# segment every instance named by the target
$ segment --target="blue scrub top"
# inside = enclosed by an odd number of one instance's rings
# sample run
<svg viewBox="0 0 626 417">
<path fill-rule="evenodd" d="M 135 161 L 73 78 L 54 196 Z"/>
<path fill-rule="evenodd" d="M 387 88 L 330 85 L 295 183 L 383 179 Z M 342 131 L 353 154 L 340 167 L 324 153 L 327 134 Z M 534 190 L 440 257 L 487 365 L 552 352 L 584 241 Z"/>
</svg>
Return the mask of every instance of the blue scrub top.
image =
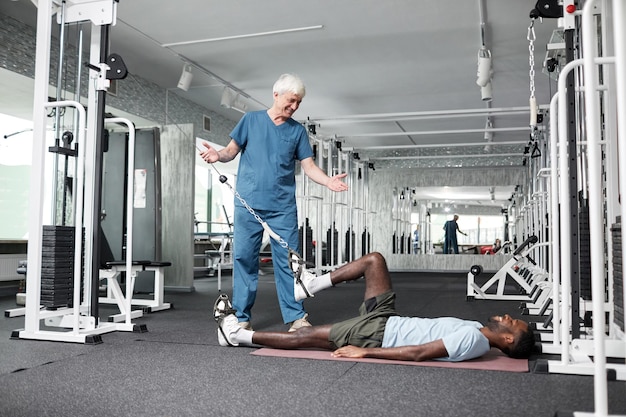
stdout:
<svg viewBox="0 0 626 417">
<path fill-rule="evenodd" d="M 237 143 L 241 150 L 237 181 L 237 190 L 243 199 L 253 208 L 264 210 L 276 210 L 281 211 L 280 206 L 292 207 L 296 205 L 295 192 L 295 162 L 314 156 L 306 130 L 301 124 L 291 118 L 277 127 L 265 110 L 261 110 L 245 114 L 230 134 L 231 138 Z M 240 204 L 238 200 L 234 200 L 236 204 Z"/>
</svg>

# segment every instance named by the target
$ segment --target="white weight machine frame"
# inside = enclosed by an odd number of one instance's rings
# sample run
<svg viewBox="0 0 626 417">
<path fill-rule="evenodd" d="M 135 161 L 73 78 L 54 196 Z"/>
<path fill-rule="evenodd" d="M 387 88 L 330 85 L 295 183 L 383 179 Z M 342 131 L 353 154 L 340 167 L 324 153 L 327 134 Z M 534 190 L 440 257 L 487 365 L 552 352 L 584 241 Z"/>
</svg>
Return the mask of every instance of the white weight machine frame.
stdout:
<svg viewBox="0 0 626 417">
<path fill-rule="evenodd" d="M 548 279 L 548 275 L 543 271 L 533 266 L 528 260 L 528 255 L 537 248 L 548 245 L 548 242 L 538 243 L 530 237 L 518 250 L 516 250 L 510 260 L 497 271 L 486 283 L 481 286 L 477 285 L 475 281 L 476 276 L 473 271 L 468 272 L 467 279 L 467 291 L 466 298 L 469 300 L 475 299 L 490 300 L 501 300 L 533 302 L 532 293 L 535 287 L 539 286 Z M 505 294 L 507 278 L 509 278 L 518 285 L 523 293 L 517 294 Z M 533 270 L 533 280 L 528 280 L 519 273 L 520 268 L 527 268 Z M 497 285 L 495 293 L 491 290 L 494 285 Z M 527 249 L 522 249 L 530 244 Z"/>
<path fill-rule="evenodd" d="M 602 194 L 602 144 L 610 148 L 606 153 L 617 152 L 617 163 L 620 168 L 626 167 L 626 116 L 623 111 L 617 111 L 609 105 L 605 108 L 609 116 L 601 122 L 598 77 L 600 64 L 615 64 L 615 88 L 606 90 L 615 93 L 617 109 L 626 109 L 626 5 L 621 0 L 585 0 L 582 13 L 565 11 L 575 7 L 572 0 L 563 0 L 563 27 L 568 31 L 576 27 L 575 17 L 581 15 L 582 58 L 567 63 L 561 70 L 558 81 L 558 90 L 551 102 L 551 108 L 559 112 L 551 112 L 551 125 L 558 122 L 557 129 L 551 127 L 551 143 L 556 143 L 555 132 L 558 137 L 559 155 L 558 159 L 560 212 L 554 211 L 552 229 L 560 228 L 560 242 L 553 247 L 554 267 L 554 342 L 544 346 L 544 351 L 561 354 L 560 360 L 546 361 L 547 372 L 569 374 L 594 375 L 594 413 L 577 413 L 573 415 L 608 416 L 608 377 L 626 380 L 626 366 L 623 362 L 607 364 L 607 357 L 626 358 L 626 343 L 623 335 L 606 336 L 605 313 L 610 313 L 610 319 L 614 316 L 613 306 L 605 301 L 606 283 L 605 256 L 604 252 L 605 216 L 603 205 L 606 199 Z M 566 78 L 573 69 L 582 65 L 585 86 L 578 86 L 584 93 L 585 117 L 585 130 L 588 159 L 588 184 L 592 309 L 593 318 L 592 333 L 588 339 L 572 338 L 571 329 L 572 290 L 570 281 L 571 265 L 566 259 L 570 254 L 570 240 L 572 235 L 568 219 L 571 215 L 568 200 L 570 196 L 568 178 L 568 119 L 566 98 L 567 84 Z M 598 38 L 595 17 L 598 13 L 608 20 L 612 18 L 614 57 L 600 57 L 597 50 Z M 556 149 L 552 149 L 552 194 L 556 193 Z M 619 169 L 619 193 L 626 196 L 626 174 L 623 169 Z M 610 131 L 606 143 L 602 142 L 602 123 Z M 626 219 L 626 204 L 622 201 L 619 208 L 622 219 Z M 626 300 L 626 287 L 623 294 L 616 294 Z M 611 293 L 611 277 L 609 273 L 609 297 Z M 622 271 L 626 265 L 626 259 L 622 258 Z M 610 133 L 611 126 L 616 126 L 616 131 Z M 606 83 L 611 77 L 603 77 Z M 552 207 L 558 205 L 553 200 Z M 604 35 L 610 35 L 606 29 Z M 559 286 L 559 277 L 563 277 Z"/>
<path fill-rule="evenodd" d="M 12 338 L 80 343 L 99 343 L 101 334 L 116 331 L 142 331 L 142 327 L 131 323 L 131 315 L 126 313 L 124 323 L 100 322 L 99 318 L 89 315 L 89 305 L 81 304 L 81 278 L 83 276 L 85 301 L 91 297 L 91 267 L 93 256 L 93 219 L 92 201 L 96 192 L 94 182 L 95 142 L 98 100 L 96 91 L 106 90 L 110 83 L 106 78 L 107 64 L 98 62 L 91 62 L 90 75 L 89 91 L 87 116 L 84 108 L 79 102 L 71 101 L 48 102 L 52 17 L 56 13 L 59 23 L 90 20 L 92 24 L 91 39 L 91 60 L 99 60 L 101 34 L 98 26 L 115 24 L 118 3 L 113 0 L 90 1 L 86 0 L 66 1 L 59 7 L 51 0 L 38 0 L 33 119 L 33 150 L 32 161 L 33 171 L 31 176 L 29 196 L 29 215 L 28 270 L 26 282 L 25 328 L 12 332 Z M 43 196 L 41 192 L 44 186 L 45 168 L 45 156 L 46 108 L 74 107 L 78 113 L 78 123 L 75 191 L 73 192 L 75 221 L 73 304 L 71 308 L 61 308 L 54 310 L 44 310 L 40 309 L 43 208 Z M 127 262 L 130 271 L 132 256 L 132 227 L 128 237 Z M 129 184 L 130 195 L 128 201 L 130 208 L 127 221 L 132 225 L 132 180 Z M 48 327 L 59 327 L 67 330 L 48 330 L 40 328 L 43 320 Z M 130 131 L 134 134 L 132 123 L 123 119 L 118 119 L 129 126 Z M 132 293 L 131 280 L 127 280 L 126 293 Z M 126 298 L 126 311 L 130 312 L 130 298 Z M 85 244 L 83 249 L 82 234 L 83 226 L 85 230 Z M 83 253 L 85 266 L 84 277 L 82 269 Z M 134 160 L 134 154 L 129 156 L 129 160 Z M 134 144 L 129 153 L 134 151 Z"/>
</svg>

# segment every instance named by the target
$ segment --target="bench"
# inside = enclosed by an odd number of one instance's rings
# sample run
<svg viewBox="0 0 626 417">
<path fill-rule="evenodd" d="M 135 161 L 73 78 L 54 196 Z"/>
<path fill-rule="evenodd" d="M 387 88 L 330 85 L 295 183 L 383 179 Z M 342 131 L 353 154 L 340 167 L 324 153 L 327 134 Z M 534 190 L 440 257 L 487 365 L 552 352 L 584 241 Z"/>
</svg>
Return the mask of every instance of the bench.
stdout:
<svg viewBox="0 0 626 417">
<path fill-rule="evenodd" d="M 134 289 L 134 283 L 137 273 L 143 271 L 150 271 L 154 272 L 154 287 L 153 298 L 134 298 L 134 291 L 132 291 L 130 306 L 142 306 L 143 310 L 136 310 L 128 312 L 132 318 L 140 317 L 145 313 L 149 313 L 173 308 L 173 304 L 164 302 L 164 269 L 172 265 L 171 262 L 140 260 L 132 262 L 130 274 L 127 274 L 127 279 L 131 279 L 130 289 Z M 109 316 L 109 321 L 117 322 L 125 320 L 126 314 L 126 308 L 125 297 L 120 287 L 118 278 L 122 272 L 128 272 L 127 269 L 126 261 L 110 261 L 105 263 L 105 267 L 100 269 L 100 280 L 106 279 L 107 289 L 107 293 L 105 297 L 100 297 L 99 302 L 105 304 L 116 304 L 120 310 L 119 314 Z"/>
</svg>

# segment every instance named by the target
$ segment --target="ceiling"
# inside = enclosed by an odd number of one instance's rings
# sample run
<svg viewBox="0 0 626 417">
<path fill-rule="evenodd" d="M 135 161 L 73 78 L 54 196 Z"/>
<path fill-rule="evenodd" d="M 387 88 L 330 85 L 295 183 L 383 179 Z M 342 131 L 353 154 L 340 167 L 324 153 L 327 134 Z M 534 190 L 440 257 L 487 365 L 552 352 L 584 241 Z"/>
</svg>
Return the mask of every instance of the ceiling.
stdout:
<svg viewBox="0 0 626 417">
<path fill-rule="evenodd" d="M 257 0 L 218 1 L 196 0 L 159 1 L 155 0 L 121 0 L 118 5 L 116 26 L 112 27 L 110 52 L 121 55 L 130 73 L 151 81 L 232 120 L 240 119 L 241 112 L 220 106 L 224 86 L 229 86 L 239 93 L 248 110 L 267 108 L 272 102 L 272 85 L 281 73 L 297 73 L 306 83 L 307 94 L 295 116 L 299 120 L 313 124 L 319 136 L 340 141 L 380 167 L 402 167 L 517 166 L 522 165 L 524 149 L 529 139 L 529 13 L 535 6 L 536 0 L 433 0 L 319 0 L 315 1 Z M 535 94 L 540 105 L 547 105 L 555 83 L 542 71 L 546 47 L 557 24 L 555 18 L 535 22 Z M 476 84 L 478 51 L 483 42 L 492 55 L 492 102 L 482 101 L 480 87 Z M 0 12 L 35 26 L 36 8 L 30 0 L 0 1 Z M 193 77 L 188 91 L 176 89 L 184 64 L 190 64 Z M 486 108 L 495 112 L 489 116 L 493 129 L 490 135 L 485 134 Z"/>
</svg>

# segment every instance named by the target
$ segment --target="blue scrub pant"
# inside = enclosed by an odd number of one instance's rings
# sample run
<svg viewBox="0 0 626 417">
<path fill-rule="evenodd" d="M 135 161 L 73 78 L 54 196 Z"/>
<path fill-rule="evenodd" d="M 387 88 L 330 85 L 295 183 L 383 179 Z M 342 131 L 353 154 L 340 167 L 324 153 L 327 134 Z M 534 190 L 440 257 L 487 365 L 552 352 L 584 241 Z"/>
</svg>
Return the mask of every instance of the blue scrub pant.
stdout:
<svg viewBox="0 0 626 417">
<path fill-rule="evenodd" d="M 456 254 L 459 254 L 458 244 L 457 241 L 456 236 L 452 237 L 450 237 L 446 236 L 444 242 L 444 254 L 449 254 L 451 250 Z"/>
<path fill-rule="evenodd" d="M 234 215 L 234 237 L 233 296 L 232 303 L 239 321 L 251 321 L 251 310 L 255 302 L 258 283 L 259 261 L 259 254 L 264 230 L 262 226 L 248 210 L 240 205 L 236 205 Z M 270 238 L 277 295 L 284 323 L 289 323 L 306 315 L 301 301 L 296 301 L 294 297 L 294 282 L 293 273 L 288 262 L 288 249 L 282 247 L 280 243 Z M 299 251 L 299 245 L 296 206 L 293 210 L 281 211 L 255 210 L 259 217 L 269 225 L 272 230 L 285 240 L 292 249 Z"/>
</svg>

